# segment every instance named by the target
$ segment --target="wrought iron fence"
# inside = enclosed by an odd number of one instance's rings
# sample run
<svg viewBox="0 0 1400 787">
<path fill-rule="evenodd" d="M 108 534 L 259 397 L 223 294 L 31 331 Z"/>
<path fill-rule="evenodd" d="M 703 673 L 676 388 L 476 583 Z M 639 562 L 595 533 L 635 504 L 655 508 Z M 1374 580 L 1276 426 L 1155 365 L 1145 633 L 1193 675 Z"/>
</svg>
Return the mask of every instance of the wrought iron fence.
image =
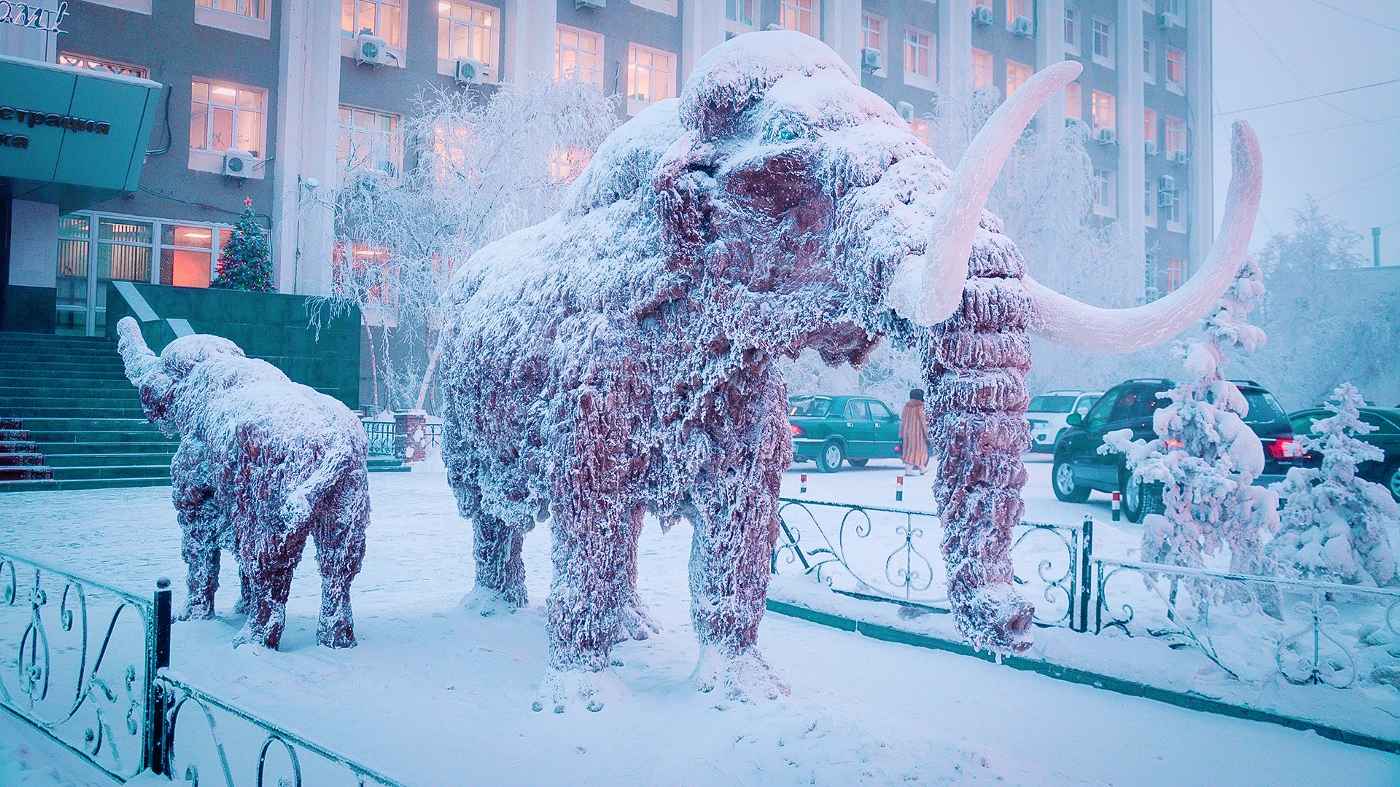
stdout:
<svg viewBox="0 0 1400 787">
<path fill-rule="evenodd" d="M 1230 675 L 1247 680 L 1261 680 L 1274 669 L 1289 683 L 1351 688 L 1364 674 L 1388 682 L 1400 681 L 1400 655 L 1391 654 L 1400 642 L 1400 590 L 1271 577 L 1254 576 L 1135 562 L 1094 559 L 1097 594 L 1094 633 L 1119 631 L 1130 636 L 1144 634 L 1167 641 L 1171 648 L 1195 648 Z M 1266 646 L 1275 650 L 1271 666 L 1261 667 L 1258 655 Z M 1142 583 L 1143 591 L 1121 581 L 1132 576 Z"/>
<path fill-rule="evenodd" d="M 399 426 L 396 422 L 374 421 L 361 421 L 369 439 L 369 454 L 374 455 L 391 456 L 402 459 L 407 455 L 406 447 L 408 436 L 399 430 Z M 442 438 L 442 423 L 426 423 L 421 426 L 421 439 L 426 448 L 440 447 Z"/>
<path fill-rule="evenodd" d="M 950 612 L 946 591 L 946 575 L 935 536 L 942 536 L 941 520 L 932 512 L 780 497 L 781 537 L 772 557 L 771 570 L 780 574 L 780 564 L 795 566 L 843 594 L 890 601 L 940 612 Z M 1035 623 L 1042 626 L 1063 626 L 1085 631 L 1089 606 L 1088 560 L 1092 550 L 1093 521 L 1087 518 L 1081 528 L 1025 521 L 1013 529 L 1012 554 L 1016 583 L 1027 586 L 1036 603 Z"/>
<path fill-rule="evenodd" d="M 198 785 L 202 769 L 222 776 L 224 784 L 288 785 L 331 784 L 337 772 L 359 786 L 370 783 L 401 787 L 399 782 L 235 706 L 170 674 L 171 584 L 162 578 L 150 600 L 0 551 L 0 707 L 122 783 L 145 770 Z M 245 749 L 258 755 L 231 761 L 229 751 Z"/>
</svg>

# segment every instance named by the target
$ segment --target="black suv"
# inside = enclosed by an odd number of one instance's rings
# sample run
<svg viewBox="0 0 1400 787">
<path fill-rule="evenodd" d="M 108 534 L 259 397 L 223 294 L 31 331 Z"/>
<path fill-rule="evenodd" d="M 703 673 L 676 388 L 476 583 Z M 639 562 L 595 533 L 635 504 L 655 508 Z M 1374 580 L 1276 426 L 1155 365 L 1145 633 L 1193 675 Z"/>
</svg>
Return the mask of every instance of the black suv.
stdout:
<svg viewBox="0 0 1400 787">
<path fill-rule="evenodd" d="M 1055 444 L 1052 484 L 1055 495 L 1061 501 L 1078 503 L 1086 501 L 1092 489 L 1106 492 L 1121 491 L 1123 512 L 1130 522 L 1139 522 L 1144 514 L 1162 510 L 1160 484 L 1129 483 L 1132 474 L 1125 466 L 1125 457 L 1119 452 L 1098 453 L 1106 433 L 1126 428 L 1133 430 L 1133 439 L 1154 440 L 1157 436 L 1153 429 L 1153 412 L 1171 402 L 1164 394 L 1174 388 L 1176 383 L 1166 379 L 1133 379 L 1109 389 L 1083 418 L 1074 413 L 1067 418 L 1068 427 Z M 1254 483 L 1264 485 L 1282 480 L 1287 471 L 1302 454 L 1301 447 L 1294 439 L 1292 424 L 1272 394 L 1254 381 L 1234 381 L 1248 402 L 1248 413 L 1244 421 L 1262 440 L 1265 458 L 1264 473 Z"/>
</svg>

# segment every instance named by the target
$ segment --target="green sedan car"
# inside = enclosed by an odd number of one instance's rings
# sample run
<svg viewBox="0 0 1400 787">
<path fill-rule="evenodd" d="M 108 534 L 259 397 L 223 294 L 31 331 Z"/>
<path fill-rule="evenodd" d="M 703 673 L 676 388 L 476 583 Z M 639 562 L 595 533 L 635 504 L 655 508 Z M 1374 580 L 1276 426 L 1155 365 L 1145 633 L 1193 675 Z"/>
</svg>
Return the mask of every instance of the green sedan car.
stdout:
<svg viewBox="0 0 1400 787">
<path fill-rule="evenodd" d="M 871 458 L 899 458 L 901 449 L 899 416 L 885 403 L 877 399 L 859 396 L 806 395 L 790 397 L 789 418 L 794 447 L 794 461 L 814 461 L 821 471 L 830 473 L 839 471 L 843 460 L 856 467 L 865 466 Z"/>
</svg>

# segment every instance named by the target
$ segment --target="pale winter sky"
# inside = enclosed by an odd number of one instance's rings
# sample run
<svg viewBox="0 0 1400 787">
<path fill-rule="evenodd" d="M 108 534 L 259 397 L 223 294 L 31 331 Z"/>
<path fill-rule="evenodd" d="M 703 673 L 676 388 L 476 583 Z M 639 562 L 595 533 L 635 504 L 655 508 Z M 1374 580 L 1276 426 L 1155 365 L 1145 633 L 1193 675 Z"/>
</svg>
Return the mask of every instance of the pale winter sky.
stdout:
<svg viewBox="0 0 1400 787">
<path fill-rule="evenodd" d="M 1400 265 L 1400 0 L 1214 0 L 1215 205 L 1217 230 L 1229 175 L 1228 145 L 1230 122 L 1244 116 L 1260 136 L 1264 162 L 1264 194 L 1252 246 L 1257 249 L 1274 233 L 1292 231 L 1292 210 L 1300 206 L 1306 193 L 1318 197 L 1322 211 L 1364 236 L 1358 249 L 1369 263 L 1372 253 L 1371 227 L 1381 227 L 1381 263 Z"/>
</svg>

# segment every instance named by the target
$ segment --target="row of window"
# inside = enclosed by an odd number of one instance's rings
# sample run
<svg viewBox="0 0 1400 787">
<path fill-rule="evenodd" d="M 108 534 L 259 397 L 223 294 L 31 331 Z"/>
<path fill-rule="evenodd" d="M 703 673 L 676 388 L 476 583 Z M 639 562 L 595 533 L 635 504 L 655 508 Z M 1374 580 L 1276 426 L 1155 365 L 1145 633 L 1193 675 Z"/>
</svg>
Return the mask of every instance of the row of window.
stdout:
<svg viewBox="0 0 1400 787">
<path fill-rule="evenodd" d="M 1116 68 L 1115 27 L 1113 22 L 1095 17 L 1090 20 L 1090 52 L 1093 62 L 1109 68 Z M 1185 95 L 1185 80 L 1186 58 L 1185 51 L 1177 47 L 1165 46 L 1165 78 L 1167 89 Z M 1067 5 L 1064 10 L 1063 36 L 1066 53 L 1077 57 L 1081 54 L 1080 41 L 1082 33 L 1082 14 L 1080 10 Z M 1145 36 L 1142 41 L 1142 53 L 1141 68 L 1144 80 L 1155 85 L 1157 70 L 1156 41 Z"/>
<path fill-rule="evenodd" d="M 1144 182 L 1144 224 L 1149 227 L 1158 227 L 1159 215 L 1169 231 L 1183 233 L 1187 230 L 1183 217 L 1183 201 L 1181 193 L 1172 175 L 1154 178 L 1148 177 Z M 1109 168 L 1094 166 L 1093 171 L 1094 184 L 1093 205 L 1095 214 L 1108 218 L 1117 218 L 1117 172 Z"/>
</svg>

